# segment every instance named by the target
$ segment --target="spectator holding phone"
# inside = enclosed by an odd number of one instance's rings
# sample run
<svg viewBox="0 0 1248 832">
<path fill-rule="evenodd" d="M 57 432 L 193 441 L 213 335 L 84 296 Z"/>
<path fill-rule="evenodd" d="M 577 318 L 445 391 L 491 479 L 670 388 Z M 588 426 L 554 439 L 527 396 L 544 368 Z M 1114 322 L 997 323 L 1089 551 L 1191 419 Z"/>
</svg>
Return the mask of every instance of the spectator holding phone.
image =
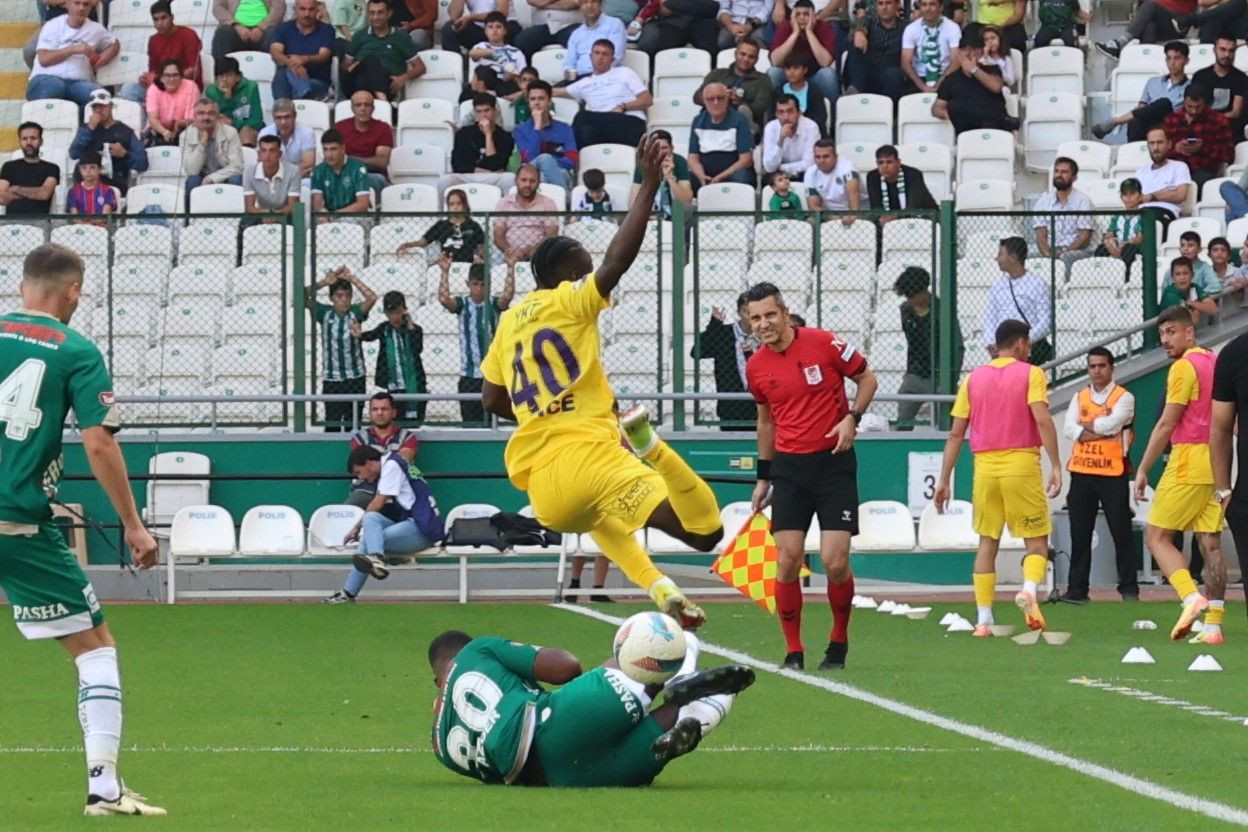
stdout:
<svg viewBox="0 0 1248 832">
<path fill-rule="evenodd" d="M 1175 110 L 1164 119 L 1162 125 L 1171 144 L 1170 158 L 1187 163 L 1193 181 L 1199 186 L 1220 175 L 1225 166 L 1233 161 L 1235 153 L 1230 124 L 1226 116 L 1209 106 L 1209 90 L 1201 84 L 1193 83 L 1187 89 L 1182 107 Z"/>
</svg>

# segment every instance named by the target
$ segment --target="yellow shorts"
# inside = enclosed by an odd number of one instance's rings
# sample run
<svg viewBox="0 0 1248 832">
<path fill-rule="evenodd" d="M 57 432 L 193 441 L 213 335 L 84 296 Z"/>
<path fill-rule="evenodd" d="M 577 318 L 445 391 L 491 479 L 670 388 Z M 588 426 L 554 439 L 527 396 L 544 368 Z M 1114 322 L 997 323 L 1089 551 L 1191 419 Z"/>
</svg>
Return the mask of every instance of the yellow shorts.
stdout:
<svg viewBox="0 0 1248 832">
<path fill-rule="evenodd" d="M 1042 478 L 1037 470 L 1037 474 L 997 476 L 974 474 L 972 504 L 973 511 L 972 518 L 974 531 L 979 535 L 999 540 L 1006 525 L 1014 536 L 1026 539 L 1047 536 L 1051 531 L 1051 519 L 1048 501 L 1044 491 Z"/>
<path fill-rule="evenodd" d="M 1214 498 L 1214 484 L 1185 484 L 1168 481 L 1164 474 L 1155 492 L 1147 523 L 1158 528 L 1176 531 L 1193 531 L 1199 533 L 1220 533 L 1223 525 L 1223 515 L 1221 506 Z"/>
<path fill-rule="evenodd" d="M 652 513 L 668 496 L 667 484 L 658 473 L 617 443 L 585 443 L 571 446 L 548 463 L 530 472 L 527 492 L 537 520 L 545 526 L 560 532 L 590 532 L 602 516 L 615 516 L 632 530 L 644 527 Z"/>
</svg>

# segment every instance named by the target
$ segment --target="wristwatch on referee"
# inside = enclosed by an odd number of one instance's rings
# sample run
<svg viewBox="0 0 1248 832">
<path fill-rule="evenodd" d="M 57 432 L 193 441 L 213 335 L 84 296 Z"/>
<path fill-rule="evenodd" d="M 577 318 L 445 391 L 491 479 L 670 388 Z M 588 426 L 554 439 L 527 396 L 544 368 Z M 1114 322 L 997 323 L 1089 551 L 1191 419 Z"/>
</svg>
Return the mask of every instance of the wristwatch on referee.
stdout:
<svg viewBox="0 0 1248 832">
<path fill-rule="evenodd" d="M 857 410 L 851 409 L 849 412 L 849 414 L 853 419 L 856 426 L 859 425 L 863 417 L 863 413 Z"/>
<path fill-rule="evenodd" d="M 1214 495 L 1215 501 L 1219 503 L 1223 502 L 1231 496 L 1233 492 L 1232 489 L 1221 489 L 1219 490 L 1215 490 Z"/>
</svg>

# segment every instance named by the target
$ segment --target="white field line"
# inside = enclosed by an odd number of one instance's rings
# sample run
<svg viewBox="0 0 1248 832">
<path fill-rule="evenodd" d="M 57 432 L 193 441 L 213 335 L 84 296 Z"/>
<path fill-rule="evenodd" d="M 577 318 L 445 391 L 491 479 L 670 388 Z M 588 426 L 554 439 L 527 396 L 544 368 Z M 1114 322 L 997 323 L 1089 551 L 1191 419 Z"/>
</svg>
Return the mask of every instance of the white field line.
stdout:
<svg viewBox="0 0 1248 832">
<path fill-rule="evenodd" d="M 431 753 L 430 749 L 419 747 L 379 747 L 251 746 L 131 746 L 120 749 L 126 753 L 230 754 L 329 754 L 422 754 Z M 967 753 L 980 753 L 998 750 L 991 748 L 947 748 L 920 746 L 863 746 L 809 744 L 788 746 L 771 745 L 761 746 L 703 746 L 699 753 L 860 753 L 883 754 Z M 31 755 L 82 754 L 81 746 L 0 746 L 0 755 Z"/>
<path fill-rule="evenodd" d="M 1069 683 L 1083 687 L 1122 695 L 1142 701 L 1175 708 L 1201 716 L 1242 724 L 1248 719 L 1248 715 L 1236 715 L 1226 711 L 1141 689 L 1118 685 L 1104 680 L 1082 677 L 1068 679 Z"/>
<path fill-rule="evenodd" d="M 702 641 L 703 652 L 719 656 L 733 662 L 817 688 L 839 696 L 873 706 L 906 718 L 1067 769 L 1118 787 L 1132 794 L 1153 799 L 1181 809 L 1240 826 L 1248 826 L 1248 810 L 1187 793 L 1051 749 L 1045 746 L 950 718 L 837 681 L 793 670 L 783 669 L 748 654 Z M 584 607 L 557 603 L 553 607 L 615 625 L 622 623 L 624 619 Z"/>
</svg>

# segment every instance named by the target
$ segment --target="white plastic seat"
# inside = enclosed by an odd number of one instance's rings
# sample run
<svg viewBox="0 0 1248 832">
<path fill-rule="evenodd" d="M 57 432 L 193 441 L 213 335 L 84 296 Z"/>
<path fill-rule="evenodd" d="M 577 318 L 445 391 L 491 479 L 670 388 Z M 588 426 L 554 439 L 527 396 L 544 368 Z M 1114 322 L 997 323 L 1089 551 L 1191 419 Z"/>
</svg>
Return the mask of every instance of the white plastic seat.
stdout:
<svg viewBox="0 0 1248 832">
<path fill-rule="evenodd" d="M 894 127 L 892 100 L 883 95 L 865 94 L 843 95 L 837 100 L 835 134 L 837 142 L 863 143 L 875 147 L 892 142 Z"/>
<path fill-rule="evenodd" d="M 383 285 L 398 288 L 394 284 L 396 279 L 401 279 L 406 286 L 420 286 L 423 282 L 421 276 L 426 265 L 426 254 L 424 248 L 407 249 L 400 255 L 397 250 L 401 244 L 418 240 L 428 226 L 428 220 L 417 218 L 378 224 L 370 231 L 369 244 L 370 255 L 369 269 L 381 267 L 393 267 Z M 414 281 L 411 276 L 412 271 L 418 274 Z"/>
<path fill-rule="evenodd" d="M 54 129 L 75 133 L 79 122 L 79 107 L 71 101 L 60 99 L 38 99 L 21 102 L 21 121 L 34 121 L 40 123 L 45 131 Z"/>
<path fill-rule="evenodd" d="M 752 186 L 738 183 L 719 183 L 703 186 L 698 193 L 698 206 L 700 210 L 710 212 L 728 212 L 732 211 L 751 212 L 755 211 L 755 202 L 756 192 Z"/>
<path fill-rule="evenodd" d="M 268 52 L 248 51 L 231 52 L 227 55 L 238 61 L 240 70 L 243 77 L 253 81 L 271 83 L 277 70 L 276 64 Z"/>
<path fill-rule="evenodd" d="M 534 53 L 530 63 L 538 73 L 540 78 L 548 83 L 555 84 L 563 81 L 564 63 L 566 56 L 566 48 L 561 47 L 553 50 L 542 50 Z"/>
<path fill-rule="evenodd" d="M 362 269 L 365 262 L 365 231 L 359 224 L 347 222 L 336 222 L 319 225 L 315 231 L 316 269 L 320 274 L 344 264 L 354 270 Z"/>
<path fill-rule="evenodd" d="M 978 546 L 979 536 L 974 530 L 972 523 L 972 506 L 969 501 L 957 500 L 950 500 L 943 514 L 937 512 L 935 504 L 931 503 L 925 506 L 920 515 L 918 531 L 918 547 L 923 550 L 956 551 L 975 550 Z"/>
<path fill-rule="evenodd" d="M 208 504 L 210 484 L 208 480 L 171 480 L 149 479 L 146 486 L 146 502 L 142 514 L 145 522 L 156 527 L 155 533 L 162 537 L 170 534 L 167 527 L 184 507 Z M 211 459 L 205 455 L 187 451 L 169 451 L 155 454 L 149 458 L 148 474 L 202 475 L 211 473 Z M 230 526 L 231 548 L 232 544 L 233 529 L 231 520 Z"/>
<path fill-rule="evenodd" d="M 145 376 L 159 378 L 162 383 L 169 379 L 187 379 L 206 384 L 208 367 L 208 342 L 201 340 L 162 340 L 159 346 L 149 351 L 144 359 Z"/>
<path fill-rule="evenodd" d="M 874 169 L 875 165 L 875 150 L 878 145 L 874 142 L 838 142 L 836 149 L 837 155 L 851 161 L 856 171 L 862 172 Z"/>
<path fill-rule="evenodd" d="M 493 211 L 502 197 L 502 192 L 497 186 L 481 183 L 469 183 L 449 187 L 447 191 L 454 189 L 461 190 L 466 194 L 470 211 L 477 213 L 484 213 Z M 445 205 L 446 191 L 442 195 L 442 201 Z"/>
<path fill-rule="evenodd" d="M 660 50 L 654 57 L 653 90 L 655 97 L 691 96 L 701 85 L 702 81 L 711 69 L 711 55 L 703 50 L 687 47 Z"/>
<path fill-rule="evenodd" d="M 1063 143 L 1077 141 L 1083 132 L 1083 96 L 1067 92 L 1036 93 L 1027 98 L 1025 117 L 1023 121 L 1021 141 L 1025 152 L 1025 163 L 1028 168 L 1035 171 L 1047 171 L 1051 168 L 1058 149 Z"/>
<path fill-rule="evenodd" d="M 297 122 L 317 131 L 323 131 L 332 127 L 330 106 L 322 101 L 307 99 L 298 99 L 294 101 Z"/>
<path fill-rule="evenodd" d="M 958 258 L 956 273 L 959 287 L 974 288 L 988 288 L 1001 276 L 1001 269 L 992 257 L 975 257 L 971 258 Z M 976 310 L 977 315 L 983 310 Z"/>
<path fill-rule="evenodd" d="M 651 69 L 649 55 L 644 51 L 637 49 L 626 49 L 622 58 L 621 64 L 635 72 L 644 84 L 649 86 L 651 82 Z"/>
<path fill-rule="evenodd" d="M 935 93 L 915 93 L 901 97 L 898 103 L 897 128 L 898 128 L 898 144 L 936 143 L 951 146 L 955 145 L 955 134 L 953 126 L 949 121 L 937 118 L 931 114 L 931 109 L 936 97 Z"/>
<path fill-rule="evenodd" d="M 222 214 L 241 214 L 244 209 L 243 187 L 239 185 L 226 184 L 202 184 L 190 190 L 190 214 L 205 214 L 209 213 Z"/>
<path fill-rule="evenodd" d="M 953 160 L 953 150 L 950 145 L 931 142 L 918 142 L 911 144 L 903 144 L 898 146 L 899 157 L 902 163 L 920 170 L 924 175 L 924 180 L 933 198 L 939 202 L 949 197 L 951 193 L 954 167 Z"/>
<path fill-rule="evenodd" d="M 53 228 L 50 235 L 50 242 L 63 245 L 75 251 L 88 262 L 97 261 L 106 261 L 108 254 L 108 229 L 98 226 L 83 224 L 73 224 Z"/>
<path fill-rule="evenodd" d="M 399 105 L 397 131 L 396 139 L 399 145 L 410 144 L 429 144 L 443 147 L 449 154 L 453 148 L 455 116 L 454 105 L 447 100 L 421 98 L 402 101 Z"/>
<path fill-rule="evenodd" d="M 743 259 L 747 254 L 755 225 L 755 217 L 742 218 L 695 215 L 696 227 L 695 246 L 700 255 L 708 255 L 715 256 L 727 254 L 739 255 Z M 768 194 L 764 195 L 764 205 L 769 198 Z"/>
<path fill-rule="evenodd" d="M 445 516 L 444 521 L 448 536 L 452 531 L 454 521 L 459 519 L 489 518 L 501 511 L 496 505 L 481 503 L 466 503 L 455 506 Z M 444 550 L 446 555 L 459 556 L 487 554 L 497 555 L 498 551 L 492 547 L 468 545 L 447 544 Z"/>
<path fill-rule="evenodd" d="M 137 214 L 142 213 L 150 206 L 158 207 L 163 214 L 181 214 L 182 197 L 184 193 L 182 188 L 174 185 L 164 184 L 140 184 L 132 187 L 128 191 L 124 207 L 126 214 Z"/>
<path fill-rule="evenodd" d="M 1085 178 L 1107 177 L 1112 167 L 1113 148 L 1101 142 L 1078 139 L 1063 142 L 1057 146 L 1055 156 L 1070 158 L 1079 165 L 1079 180 L 1076 184 L 1076 188 L 1082 191 Z"/>
<path fill-rule="evenodd" d="M 95 81 L 98 85 L 106 87 L 116 87 L 129 83 L 137 83 L 141 74 L 147 71 L 148 65 L 148 56 L 143 52 L 137 50 L 119 52 L 115 58 L 96 72 Z M 148 24 L 149 33 L 151 28 L 149 19 Z"/>
<path fill-rule="evenodd" d="M 436 187 L 423 184 L 397 184 L 388 186 L 381 191 L 380 209 L 382 213 L 397 213 L 436 212 L 440 209 Z M 383 216 L 382 223 L 386 221 Z"/>
<path fill-rule="evenodd" d="M 1114 164 L 1111 169 L 1111 176 L 1118 179 L 1133 176 L 1136 170 L 1145 165 L 1151 164 L 1151 158 L 1148 151 L 1146 142 L 1138 141 L 1119 145 L 1115 154 Z"/>
<path fill-rule="evenodd" d="M 1219 220 L 1223 219 L 1225 215 L 1225 201 L 1220 192 L 1221 185 L 1226 182 L 1237 183 L 1237 178 L 1232 178 L 1228 176 L 1211 179 L 1204 184 L 1194 212 L 1197 217 Z"/>
<path fill-rule="evenodd" d="M 215 344 L 219 342 L 219 325 L 223 304 L 219 297 L 192 296 L 186 299 L 171 297 L 168 307 L 156 314 L 154 324 L 155 331 L 160 340 L 176 338 L 200 338 L 208 340 Z M 270 323 L 270 328 L 276 327 L 276 321 Z"/>
<path fill-rule="evenodd" d="M 433 145 L 400 145 L 392 150 L 388 168 L 389 178 L 393 184 L 424 184 L 436 187 L 439 178 L 449 170 L 448 165 L 449 156 L 443 148 Z"/>
<path fill-rule="evenodd" d="M 282 297 L 284 277 L 280 261 L 272 264 L 258 263 L 246 263 L 233 270 L 230 276 L 227 293 L 230 305 L 234 305 L 244 298 L 274 299 Z"/>
<path fill-rule="evenodd" d="M 813 285 L 813 274 L 809 266 L 801 264 L 792 259 L 757 259 L 747 272 L 747 282 L 751 285 L 764 281 L 772 283 L 788 296 L 786 300 L 792 304 L 804 305 Z"/>
<path fill-rule="evenodd" d="M 280 381 L 280 351 L 274 337 L 265 340 L 257 338 L 233 338 L 225 345 L 217 348 L 212 355 L 210 373 L 213 386 L 219 386 L 223 384 L 259 382 L 268 386 L 277 386 Z"/>
<path fill-rule="evenodd" d="M 851 549 L 859 551 L 911 551 L 915 545 L 915 534 L 912 516 L 909 508 L 901 502 L 885 500 L 863 502 L 858 508 L 859 534 L 851 538 Z"/>
<path fill-rule="evenodd" d="M 319 507 L 313 513 L 307 526 L 306 551 L 309 556 L 326 556 L 341 555 L 348 551 L 353 552 L 356 547 L 354 543 L 348 544 L 343 542 L 345 537 L 361 519 L 364 513 L 361 507 L 344 504 L 332 504 Z"/>
<path fill-rule="evenodd" d="M 259 505 L 248 510 L 243 517 L 240 528 L 238 553 L 242 556 L 268 556 L 289 557 L 302 555 L 304 550 L 305 528 L 301 515 L 292 507 L 281 505 Z"/>
<path fill-rule="evenodd" d="M 697 263 L 689 263 L 686 267 L 685 287 L 687 291 L 697 287 L 701 292 L 730 291 L 740 292 L 743 288 L 744 275 L 741 270 L 741 260 L 730 255 L 704 254 L 699 257 Z"/>
<path fill-rule="evenodd" d="M 1013 206 L 1013 183 L 1009 181 L 986 179 L 980 180 L 960 181 L 956 189 L 955 203 L 958 210 L 973 211 L 987 211 L 991 210 L 1010 211 Z"/>
<path fill-rule="evenodd" d="M 280 268 L 283 257 L 293 248 L 293 239 L 289 228 L 277 223 L 263 223 L 250 226 L 244 230 L 242 240 L 242 261 L 243 265 L 256 264 L 272 265 Z"/>
<path fill-rule="evenodd" d="M 627 145 L 621 144 L 598 144 L 582 149 L 579 154 L 579 168 L 583 170 L 596 168 L 606 173 L 626 173 L 631 178 L 635 163 L 635 149 Z"/>
<path fill-rule="evenodd" d="M 1215 237 L 1224 235 L 1224 224 L 1222 218 L 1194 217 L 1180 217 L 1171 222 L 1166 233 L 1166 245 L 1173 243 L 1176 248 L 1181 235 L 1186 232 L 1191 231 L 1200 235 L 1202 249 L 1207 248 L 1208 242 Z"/>
<path fill-rule="evenodd" d="M 959 135 L 956 144 L 956 179 L 959 184 L 976 179 L 995 179 L 1013 183 L 1014 177 L 1014 165 L 1016 144 L 1014 135 L 1006 131 L 989 129 L 976 129 L 966 131 Z"/>
<path fill-rule="evenodd" d="M 169 536 L 171 558 L 229 556 L 235 554 L 235 532 L 233 518 L 227 510 L 218 505 L 186 505 L 177 510 L 173 518 Z"/>
<path fill-rule="evenodd" d="M 817 278 L 819 282 L 816 289 L 823 292 L 835 291 L 847 302 L 851 299 L 847 296 L 858 292 L 866 296 L 858 302 L 863 305 L 864 314 L 870 306 L 870 296 L 875 283 L 875 268 L 872 264 L 874 260 L 873 256 L 869 258 L 865 255 L 844 257 L 840 252 L 826 254 L 823 260 Z"/>
<path fill-rule="evenodd" d="M 666 129 L 674 134 L 687 133 L 694 119 L 701 110 L 693 101 L 691 97 L 679 96 L 656 98 L 647 111 L 647 125 L 650 130 Z"/>
<path fill-rule="evenodd" d="M 166 145 L 146 149 L 149 164 L 148 169 L 139 176 L 144 184 L 157 184 L 161 183 L 179 186 L 184 182 L 185 176 L 182 166 L 182 159 L 181 148 L 178 146 Z"/>
<path fill-rule="evenodd" d="M 1248 216 L 1231 221 L 1227 226 L 1226 233 L 1226 237 L 1233 247 L 1241 245 L 1248 237 Z"/>
<path fill-rule="evenodd" d="M 0 250 L 5 257 L 24 258 L 29 251 L 43 244 L 46 240 L 46 235 L 44 229 L 38 226 L 17 222 L 0 224 Z M 21 272 L 20 265 L 16 272 Z"/>
<path fill-rule="evenodd" d="M 270 299 L 251 296 L 239 297 L 239 302 L 223 311 L 220 321 L 221 338 L 224 343 L 233 343 L 237 337 L 258 337 L 274 338 L 278 336 L 281 321 L 285 312 L 279 299 L 275 297 Z M 274 351 L 278 347 L 274 344 Z"/>
<path fill-rule="evenodd" d="M 1029 95 L 1053 92 L 1065 92 L 1083 96 L 1085 83 L 1085 64 L 1083 52 L 1077 48 L 1062 46 L 1043 46 L 1028 53 L 1027 57 L 1026 88 Z"/>
<path fill-rule="evenodd" d="M 832 257 L 842 261 L 861 256 L 873 266 L 877 245 L 876 226 L 869 222 L 855 222 L 847 226 L 840 222 L 826 222 L 821 224 L 820 241 L 822 256 L 826 259 Z"/>
<path fill-rule="evenodd" d="M 1100 178 L 1093 176 L 1085 178 L 1081 172 L 1080 177 L 1076 183 L 1076 189 L 1088 197 L 1096 210 L 1121 210 L 1123 206 L 1119 190 L 1121 180 L 1116 178 Z M 1098 221 L 1106 221 L 1105 217 L 1098 217 Z"/>
<path fill-rule="evenodd" d="M 926 219 L 913 217 L 905 217 L 891 221 L 883 226 L 881 255 L 883 259 L 905 259 L 918 264 L 928 264 L 929 271 L 933 251 L 938 248 L 939 230 L 934 222 Z"/>
</svg>

